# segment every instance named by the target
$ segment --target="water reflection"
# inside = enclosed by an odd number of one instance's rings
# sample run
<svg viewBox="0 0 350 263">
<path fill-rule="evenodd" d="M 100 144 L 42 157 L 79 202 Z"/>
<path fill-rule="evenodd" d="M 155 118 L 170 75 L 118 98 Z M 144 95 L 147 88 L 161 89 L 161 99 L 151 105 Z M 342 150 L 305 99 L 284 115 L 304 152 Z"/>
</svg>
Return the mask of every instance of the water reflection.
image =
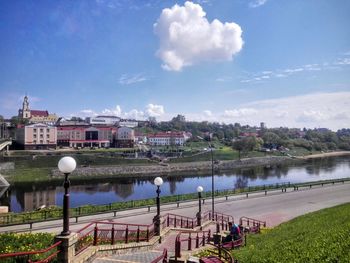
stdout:
<svg viewBox="0 0 350 263">
<path fill-rule="evenodd" d="M 350 173 L 350 157 L 337 157 L 335 158 L 315 159 L 309 160 L 303 164 L 293 165 L 280 165 L 239 169 L 229 172 L 215 174 L 215 189 L 226 189 L 241 188 L 256 185 L 271 184 L 287 182 L 298 182 L 348 177 Z M 120 201 L 150 198 L 155 198 L 155 187 L 153 184 L 154 175 L 141 178 L 109 179 L 103 180 L 99 179 L 78 181 L 72 181 L 71 188 L 71 206 L 74 207 L 89 204 L 103 204 Z M 22 184 L 10 187 L 0 199 L 0 204 L 9 206 L 11 211 L 17 212 L 34 210 L 41 206 L 62 205 L 62 197 L 64 190 L 62 185 L 33 184 L 35 185 Z M 198 185 L 202 185 L 206 191 L 210 191 L 211 187 L 211 174 L 199 176 L 194 175 L 163 177 L 164 181 L 161 195 L 171 195 L 195 192 Z"/>
</svg>

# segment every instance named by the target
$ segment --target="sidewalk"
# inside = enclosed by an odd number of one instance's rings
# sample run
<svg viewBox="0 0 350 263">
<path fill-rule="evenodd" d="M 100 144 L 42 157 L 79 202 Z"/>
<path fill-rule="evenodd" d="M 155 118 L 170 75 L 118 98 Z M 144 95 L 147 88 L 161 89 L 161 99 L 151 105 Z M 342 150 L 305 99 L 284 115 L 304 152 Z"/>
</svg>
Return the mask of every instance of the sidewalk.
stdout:
<svg viewBox="0 0 350 263">
<path fill-rule="evenodd" d="M 302 190 L 296 191 L 292 188 L 287 188 L 285 193 L 280 190 L 267 191 L 266 196 L 264 191 L 249 194 L 248 197 L 244 194 L 226 197 L 215 198 L 215 211 L 231 215 L 237 220 L 242 216 L 253 217 L 267 222 L 268 226 L 274 226 L 303 214 L 350 201 L 350 182 L 339 184 L 314 187 L 310 189 L 306 187 Z M 117 212 L 115 218 L 113 213 L 107 213 L 79 218 L 78 224 L 75 222 L 75 218 L 71 218 L 70 223 L 70 227 L 71 231 L 76 231 L 80 229 L 89 222 L 100 220 L 111 220 L 121 222 L 144 224 L 150 224 L 156 212 L 156 207 L 151 207 L 150 211 L 146 208 L 141 208 Z M 62 226 L 62 220 L 54 220 L 45 222 L 35 223 L 31 231 L 29 224 L 21 225 L 0 227 L 0 232 L 47 232 L 60 233 Z M 195 217 L 198 205 L 198 201 L 180 203 L 179 208 L 176 204 L 169 204 L 161 205 L 161 215 L 170 212 L 189 217 Z M 211 199 L 207 199 L 202 207 L 203 211 L 211 210 Z"/>
</svg>

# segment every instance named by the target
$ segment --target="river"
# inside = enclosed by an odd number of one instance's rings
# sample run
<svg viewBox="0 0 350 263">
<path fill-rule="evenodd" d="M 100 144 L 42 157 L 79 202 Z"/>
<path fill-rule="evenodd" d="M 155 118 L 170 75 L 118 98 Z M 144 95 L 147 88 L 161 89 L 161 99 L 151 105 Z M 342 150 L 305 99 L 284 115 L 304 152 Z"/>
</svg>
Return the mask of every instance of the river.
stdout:
<svg viewBox="0 0 350 263">
<path fill-rule="evenodd" d="M 350 156 L 342 156 L 319 159 L 311 159 L 302 164 L 294 165 L 280 165 L 272 167 L 262 167 L 239 169 L 228 172 L 218 174 L 214 173 L 215 190 L 229 189 L 268 184 L 285 183 L 289 182 L 294 183 L 350 177 Z M 143 178 L 123 179 L 114 180 L 110 179 L 98 180 L 73 181 L 71 185 L 70 192 L 71 207 L 75 207 L 90 204 L 104 204 L 121 201 L 151 198 L 155 196 L 155 187 L 153 184 L 154 177 L 147 177 Z M 44 184 L 35 184 L 31 185 L 10 187 L 7 191 L 0 199 L 0 204 L 9 206 L 10 211 L 14 212 L 29 211 L 34 210 L 43 205 L 62 205 L 63 187 Z M 211 187 L 211 174 L 201 176 L 188 174 L 184 176 L 180 176 L 164 177 L 164 183 L 161 187 L 161 195 L 174 195 L 195 192 L 198 185 L 202 185 L 205 191 L 210 191 Z"/>
</svg>

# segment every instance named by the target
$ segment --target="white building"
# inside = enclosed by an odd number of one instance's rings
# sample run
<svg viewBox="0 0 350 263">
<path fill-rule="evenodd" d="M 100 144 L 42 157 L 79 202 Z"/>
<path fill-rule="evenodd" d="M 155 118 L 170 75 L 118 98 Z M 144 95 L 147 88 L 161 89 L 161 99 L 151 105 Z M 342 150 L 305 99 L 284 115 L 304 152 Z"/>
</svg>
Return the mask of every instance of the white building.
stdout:
<svg viewBox="0 0 350 263">
<path fill-rule="evenodd" d="M 150 145 L 170 146 L 171 145 L 178 145 L 182 146 L 189 138 L 188 134 L 184 132 L 160 132 L 162 133 L 158 133 L 151 135 L 148 136 L 148 141 Z"/>
<path fill-rule="evenodd" d="M 120 119 L 119 117 L 115 116 L 99 116 L 95 117 L 87 118 L 87 121 L 92 125 L 117 125 L 119 123 Z"/>
</svg>

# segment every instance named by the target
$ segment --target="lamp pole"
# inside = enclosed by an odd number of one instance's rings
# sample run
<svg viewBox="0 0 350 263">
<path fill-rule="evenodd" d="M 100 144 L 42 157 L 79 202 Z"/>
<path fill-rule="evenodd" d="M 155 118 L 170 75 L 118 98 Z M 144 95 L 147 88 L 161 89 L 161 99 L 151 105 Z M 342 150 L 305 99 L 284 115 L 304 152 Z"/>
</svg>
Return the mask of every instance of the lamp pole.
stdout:
<svg viewBox="0 0 350 263">
<path fill-rule="evenodd" d="M 212 208 L 211 219 L 214 220 L 214 211 L 215 213 L 214 204 L 214 166 L 213 151 L 211 142 L 207 144 L 210 148 L 211 156 L 211 185 L 212 201 Z M 205 141 L 203 137 L 197 136 L 198 139 Z"/>
<path fill-rule="evenodd" d="M 161 192 L 160 187 L 163 183 L 163 181 L 161 177 L 157 177 L 154 179 L 154 183 L 157 187 L 156 193 L 157 195 L 156 197 L 157 213 L 155 217 L 153 219 L 155 231 L 155 235 L 160 236 L 161 229 L 160 224 L 161 224 L 160 219 L 160 194 Z"/>
<path fill-rule="evenodd" d="M 69 225 L 69 203 L 70 197 L 69 192 L 70 182 L 68 177 L 70 173 L 71 173 L 75 170 L 76 166 L 76 161 L 71 157 L 66 156 L 66 157 L 61 158 L 58 164 L 58 167 L 61 172 L 64 173 L 65 177 L 64 184 L 64 190 L 65 190 L 63 198 L 63 230 L 61 233 L 62 236 L 67 236 L 70 234 Z"/>
<path fill-rule="evenodd" d="M 210 145 L 211 155 L 211 171 L 212 187 L 212 191 L 211 189 L 212 195 L 212 220 L 214 220 L 214 211 L 215 213 L 214 206 L 214 167 L 213 152 L 211 143 L 208 145 Z"/>
<path fill-rule="evenodd" d="M 202 198 L 201 194 L 203 190 L 203 187 L 201 186 L 199 186 L 197 187 L 199 208 L 197 215 L 197 226 L 201 226 L 201 222 L 202 216 L 201 211 L 202 213 L 201 208 L 201 196 Z"/>
</svg>

